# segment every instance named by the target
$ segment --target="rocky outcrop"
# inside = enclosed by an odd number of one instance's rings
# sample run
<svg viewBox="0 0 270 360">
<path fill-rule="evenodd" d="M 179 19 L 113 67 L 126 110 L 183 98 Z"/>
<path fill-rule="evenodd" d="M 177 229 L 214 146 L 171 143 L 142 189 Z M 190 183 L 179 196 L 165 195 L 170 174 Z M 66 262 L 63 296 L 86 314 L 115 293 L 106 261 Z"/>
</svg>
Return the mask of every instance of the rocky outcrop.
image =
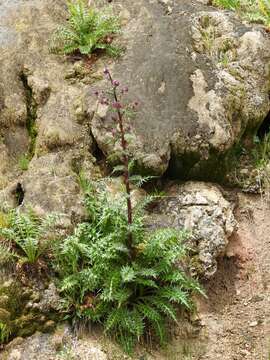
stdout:
<svg viewBox="0 0 270 360">
<path fill-rule="evenodd" d="M 126 50 L 117 62 L 102 57 L 89 67 L 84 61 L 72 61 L 49 53 L 49 39 L 55 28 L 66 20 L 65 0 L 6 1 L 0 2 L 0 121 L 1 127 L 0 160 L 0 187 L 4 192 L 0 196 L 10 202 L 14 201 L 9 186 L 16 187 L 20 183 L 25 189 L 25 201 L 42 207 L 42 211 L 54 210 L 66 212 L 71 203 L 80 202 L 80 196 L 75 184 L 74 169 L 67 166 L 63 172 L 59 161 L 67 164 L 71 159 L 80 159 L 79 163 L 95 172 L 90 155 L 96 142 L 105 155 L 112 154 L 114 143 L 107 140 L 110 136 L 110 122 L 107 108 L 96 109 L 96 99 L 93 95 L 94 89 L 105 86 L 101 80 L 104 63 L 108 64 L 116 78 L 129 87 L 129 99 L 139 101 L 140 106 L 136 117 L 132 122 L 134 137 L 131 147 L 139 169 L 151 173 L 161 175 L 167 171 L 179 178 L 214 178 L 223 173 L 218 166 L 234 144 L 244 138 L 251 138 L 269 110 L 269 66 L 270 56 L 269 35 L 260 28 L 244 25 L 229 12 L 222 12 L 196 1 L 136 1 L 114 2 L 115 11 L 121 15 L 123 32 L 118 40 L 126 45 Z M 19 165 L 21 157 L 26 155 L 31 160 L 28 171 L 23 173 Z M 52 195 L 57 191 L 65 193 L 61 200 Z M 53 175 L 43 166 L 56 168 Z M 45 184 L 51 184 L 52 188 L 43 189 Z"/>
<path fill-rule="evenodd" d="M 56 325 L 55 321 L 60 319 L 60 315 L 57 311 L 59 307 L 60 298 L 54 284 L 52 283 L 48 284 L 44 287 L 31 286 L 28 284 L 22 285 L 22 283 L 15 279 L 5 276 L 5 281 L 3 278 L 1 273 L 0 284 L 0 321 L 1 327 L 0 331 L 1 339 L 1 344 L 8 339 L 17 336 L 21 336 L 22 337 L 31 335 L 36 331 L 50 331 L 54 329 Z"/>
<path fill-rule="evenodd" d="M 34 335 L 25 340 L 19 337 L 13 340 L 9 345 L 6 352 L 2 354 L 4 360 L 58 360 L 63 359 L 86 360 L 86 359 L 93 360 L 107 360 L 108 358 L 105 352 L 101 348 L 100 344 L 94 339 L 89 338 L 86 340 L 76 338 L 72 333 L 70 328 L 68 326 L 64 326 L 58 328 L 54 334 L 43 334 L 38 332 Z"/>
<path fill-rule="evenodd" d="M 190 267 L 192 271 L 206 278 L 213 276 L 217 269 L 217 258 L 225 253 L 230 237 L 237 228 L 237 223 L 233 214 L 233 207 L 223 196 L 219 188 L 210 184 L 190 182 L 182 185 L 173 185 L 168 187 L 164 197 L 158 205 L 154 212 L 147 221 L 150 227 L 168 227 L 184 229 L 190 233 L 188 246 L 193 250 Z"/>
<path fill-rule="evenodd" d="M 30 205 L 40 214 L 45 212 L 56 211 L 63 214 L 80 216 L 82 212 L 81 197 L 77 176 L 82 169 L 92 178 L 96 173 L 93 163 L 95 159 L 91 156 L 91 152 L 94 148 L 89 126 L 91 115 L 86 110 L 86 96 L 88 87 L 82 82 L 72 81 L 72 75 L 74 70 L 73 63 L 50 53 L 49 48 L 49 40 L 55 28 L 66 19 L 65 1 L 45 1 L 37 0 L 29 2 L 22 0 L 14 2 L 15 1 L 0 1 L 0 133 L 1 137 L 0 188 L 0 195 L 1 203 L 6 203 L 12 206 L 22 205 L 26 206 Z M 26 158 L 30 161 L 27 172 L 25 167 L 21 169 L 20 162 L 22 158 Z M 23 196 L 19 204 L 16 193 L 18 185 L 23 190 Z"/>
<path fill-rule="evenodd" d="M 125 54 L 112 68 L 114 77 L 130 87 L 130 98 L 140 102 L 140 109 L 132 125 L 136 139 L 132 145 L 134 149 L 134 155 L 140 167 L 149 172 L 161 175 L 169 168 L 169 172 L 176 177 L 183 179 L 189 178 L 212 179 L 224 174 L 225 168 L 219 166 L 229 150 L 238 142 L 247 138 L 251 139 L 256 130 L 268 113 L 270 105 L 268 94 L 269 90 L 270 36 L 260 28 L 243 25 L 232 13 L 219 11 L 190 0 L 181 1 L 151 2 L 141 0 L 120 4 L 128 23 L 123 30 L 127 46 Z M 92 130 L 101 149 L 108 155 L 112 150 L 112 146 L 107 141 L 110 136 L 106 128 L 109 122 L 108 115 L 103 106 L 92 123 Z"/>
</svg>

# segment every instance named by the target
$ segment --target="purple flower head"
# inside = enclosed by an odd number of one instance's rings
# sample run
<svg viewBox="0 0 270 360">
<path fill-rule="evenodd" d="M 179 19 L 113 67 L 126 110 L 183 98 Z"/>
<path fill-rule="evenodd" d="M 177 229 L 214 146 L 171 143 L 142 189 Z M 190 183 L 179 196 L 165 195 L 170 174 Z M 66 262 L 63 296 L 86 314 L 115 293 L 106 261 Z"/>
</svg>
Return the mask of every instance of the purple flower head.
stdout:
<svg viewBox="0 0 270 360">
<path fill-rule="evenodd" d="M 103 74 L 104 73 L 106 75 L 110 74 L 109 73 L 109 72 L 108 68 L 104 68 Z"/>
<path fill-rule="evenodd" d="M 112 107 L 115 109 L 121 109 L 122 107 L 121 103 L 120 102 L 116 102 L 116 101 L 112 103 Z"/>
<path fill-rule="evenodd" d="M 108 105 L 109 104 L 108 99 L 104 98 L 101 98 L 100 100 L 100 104 L 103 105 Z"/>
<path fill-rule="evenodd" d="M 113 86 L 118 87 L 120 84 L 121 83 L 117 80 L 113 80 L 112 84 L 113 82 Z"/>
<path fill-rule="evenodd" d="M 94 93 L 95 96 L 99 96 L 99 91 L 96 90 Z"/>
</svg>

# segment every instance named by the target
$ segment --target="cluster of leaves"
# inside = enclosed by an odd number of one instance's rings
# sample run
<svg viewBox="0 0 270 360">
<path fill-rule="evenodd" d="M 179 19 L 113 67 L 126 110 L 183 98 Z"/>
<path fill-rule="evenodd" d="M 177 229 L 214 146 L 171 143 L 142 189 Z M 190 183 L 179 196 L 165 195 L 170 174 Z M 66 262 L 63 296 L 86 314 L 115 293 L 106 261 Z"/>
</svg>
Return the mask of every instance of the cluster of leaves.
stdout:
<svg viewBox="0 0 270 360">
<path fill-rule="evenodd" d="M 84 55 L 90 54 L 97 50 L 104 50 L 108 54 L 112 56 L 117 56 L 122 51 L 116 46 L 112 45 L 113 37 L 116 34 L 120 31 L 120 23 L 118 17 L 112 15 L 109 8 L 105 8 L 100 10 L 88 7 L 84 0 L 71 0 L 67 2 L 69 17 L 66 25 L 60 26 L 53 35 L 51 42 L 51 50 L 56 53 L 65 54 L 71 54 L 77 52 L 79 52 Z"/>
<path fill-rule="evenodd" d="M 4 323 L 0 321 L 0 345 L 3 344 L 8 341 L 8 340 L 10 336 L 10 331 L 7 325 Z"/>
<path fill-rule="evenodd" d="M 137 204 L 134 208 L 132 225 L 128 224 L 126 213 L 126 199 L 124 194 L 115 201 L 110 194 L 104 190 L 105 186 L 103 182 L 99 182 L 96 186 L 90 186 L 86 194 L 86 206 L 89 216 L 89 222 L 80 224 L 75 230 L 74 234 L 66 239 L 60 246 L 58 251 L 56 269 L 61 279 L 60 288 L 64 300 L 62 305 L 64 310 L 73 318 L 88 320 L 102 323 L 106 333 L 111 334 L 124 348 L 127 352 L 131 352 L 135 344 L 147 336 L 152 336 L 162 343 L 165 339 L 167 319 L 177 322 L 176 309 L 175 305 L 180 305 L 191 310 L 193 305 L 190 298 L 191 292 L 202 292 L 196 281 L 188 277 L 181 268 L 181 262 L 186 254 L 184 242 L 186 236 L 185 232 L 168 229 L 163 229 L 150 233 L 145 228 L 143 224 L 143 205 Z M 134 251 L 130 254 L 127 234 L 131 231 Z"/>
<path fill-rule="evenodd" d="M 260 139 L 257 137 L 254 138 L 254 148 L 252 152 L 253 157 L 255 164 L 257 168 L 264 168 L 268 165 L 270 158 L 270 133 L 268 133 L 262 138 L 264 139 Z"/>
<path fill-rule="evenodd" d="M 213 5 L 221 7 L 225 9 L 233 10 L 239 12 L 241 16 L 252 22 L 258 22 L 263 24 L 270 29 L 270 0 L 213 0 Z"/>
<path fill-rule="evenodd" d="M 35 264 L 41 256 L 47 251 L 50 244 L 49 238 L 49 233 L 55 223 L 57 217 L 53 214 L 49 215 L 43 219 L 36 216 L 34 212 L 30 209 L 26 213 L 22 213 L 19 209 L 15 209 L 6 214 L 2 214 L 2 220 L 0 224 L 0 264 L 3 265 L 15 262 L 20 262 L 20 264 Z"/>
</svg>

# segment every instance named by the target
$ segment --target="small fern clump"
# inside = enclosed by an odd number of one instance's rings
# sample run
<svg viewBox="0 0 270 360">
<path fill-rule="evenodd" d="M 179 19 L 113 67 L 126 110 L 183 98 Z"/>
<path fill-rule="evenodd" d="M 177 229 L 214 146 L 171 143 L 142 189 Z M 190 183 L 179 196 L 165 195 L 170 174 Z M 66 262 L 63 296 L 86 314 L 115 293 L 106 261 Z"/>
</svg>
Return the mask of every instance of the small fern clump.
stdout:
<svg viewBox="0 0 270 360">
<path fill-rule="evenodd" d="M 84 0 L 71 0 L 67 2 L 69 17 L 67 24 L 59 27 L 54 34 L 51 43 L 51 49 L 53 52 L 67 55 L 72 53 L 79 52 L 83 55 L 87 55 L 92 53 L 96 50 L 103 50 L 112 56 L 119 55 L 120 49 L 112 44 L 113 36 L 120 31 L 120 23 L 118 18 L 112 15 L 108 9 L 99 10 L 92 7 L 87 6 Z"/>
<path fill-rule="evenodd" d="M 2 222 L 0 226 L 0 265 L 4 265 L 8 263 L 18 262 L 21 264 L 34 264 L 37 262 L 41 255 L 45 253 L 50 243 L 48 239 L 45 240 L 56 220 L 56 215 L 52 214 L 42 219 L 36 216 L 34 212 L 30 209 L 26 214 L 17 209 L 11 211 L 5 215 L 5 222 Z"/>
<path fill-rule="evenodd" d="M 10 336 L 10 330 L 7 325 L 0 321 L 0 345 L 1 345 L 7 342 Z"/>
<path fill-rule="evenodd" d="M 60 290 L 63 297 L 63 309 L 73 318 L 89 320 L 103 324 L 106 333 L 111 334 L 124 348 L 127 352 L 131 352 L 135 344 L 145 338 L 157 338 L 162 344 L 166 337 L 166 327 L 169 319 L 177 322 L 176 305 L 180 305 L 187 309 L 191 310 L 193 305 L 190 296 L 192 292 L 201 292 L 200 288 L 196 281 L 187 276 L 181 267 L 181 261 L 185 258 L 186 252 L 184 241 L 187 237 L 184 232 L 170 229 L 162 229 L 149 233 L 143 225 L 143 212 L 141 204 L 137 204 L 134 210 L 133 222 L 130 229 L 125 212 L 125 205 L 126 199 L 124 195 L 116 201 L 104 189 L 104 183 L 86 192 L 86 206 L 89 216 L 89 221 L 78 226 L 73 235 L 69 237 L 61 244 L 58 252 L 56 268 L 61 279 L 60 284 Z M 132 231 L 133 250 L 130 254 L 127 234 Z"/>
</svg>

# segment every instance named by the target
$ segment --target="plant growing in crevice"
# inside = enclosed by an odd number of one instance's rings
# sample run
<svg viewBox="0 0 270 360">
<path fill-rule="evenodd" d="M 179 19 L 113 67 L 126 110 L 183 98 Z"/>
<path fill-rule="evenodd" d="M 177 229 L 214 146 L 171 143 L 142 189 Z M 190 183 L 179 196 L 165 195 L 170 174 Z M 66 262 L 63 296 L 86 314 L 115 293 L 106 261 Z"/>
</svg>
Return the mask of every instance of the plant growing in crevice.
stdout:
<svg viewBox="0 0 270 360">
<path fill-rule="evenodd" d="M 5 223 L 3 221 L 0 227 L 0 264 L 3 266 L 9 263 L 16 263 L 20 268 L 24 268 L 26 266 L 33 266 L 42 265 L 41 258 L 48 250 L 51 244 L 52 238 L 51 231 L 56 221 L 57 217 L 55 214 L 51 214 L 42 219 L 37 216 L 30 208 L 27 213 L 22 213 L 19 209 L 15 209 L 6 214 Z"/>
<path fill-rule="evenodd" d="M 26 160 L 27 158 L 29 163 L 30 161 L 34 155 L 35 151 L 37 132 L 36 122 L 37 114 L 37 104 L 34 98 L 32 89 L 29 85 L 27 76 L 23 71 L 20 76 L 24 89 L 25 95 L 26 108 L 27 112 L 26 126 L 29 137 L 29 142 L 28 151 L 27 155 L 24 156 L 25 160 L 24 161 L 24 165 L 26 164 Z"/>
<path fill-rule="evenodd" d="M 19 166 L 22 171 L 27 171 L 28 169 L 29 163 L 30 161 L 28 156 L 26 155 L 24 155 L 20 157 L 19 160 Z"/>
<path fill-rule="evenodd" d="M 105 73 L 110 85 L 110 92 L 96 93 L 100 102 L 110 108 L 115 125 L 112 131 L 115 141 L 119 141 L 121 150 L 116 154 L 121 164 L 115 167 L 114 171 L 123 174 L 124 191 L 115 195 L 108 190 L 111 179 L 104 179 L 94 183 L 81 181 L 85 194 L 85 204 L 88 215 L 88 221 L 77 226 L 73 235 L 65 239 L 58 247 L 55 268 L 60 278 L 59 288 L 63 298 L 61 307 L 72 319 L 96 322 L 103 324 L 106 333 L 112 336 L 130 353 L 138 341 L 156 339 L 162 344 L 165 340 L 167 327 L 171 321 L 177 322 L 177 304 L 191 311 L 194 307 L 190 295 L 194 292 L 202 292 L 198 283 L 187 275 L 183 264 L 188 251 L 184 243 L 188 236 L 184 231 L 169 229 L 148 230 L 144 225 L 145 205 L 152 199 L 147 197 L 141 202 L 134 203 L 131 198 L 132 183 L 143 183 L 143 177 L 132 174 L 132 157 L 129 150 L 130 126 L 127 122 L 127 116 L 136 104 L 125 104 L 121 96 L 129 90 L 125 87 L 121 88 L 119 81 L 113 79 L 109 70 L 105 68 Z"/>
<path fill-rule="evenodd" d="M 92 7 L 87 6 L 85 0 L 69 0 L 67 4 L 69 16 L 67 24 L 59 27 L 54 34 L 51 41 L 51 51 L 57 53 L 68 55 L 77 52 L 83 55 L 87 55 L 92 53 L 97 50 L 104 50 L 108 55 L 115 56 L 120 54 L 121 50 L 120 48 L 112 44 L 114 36 L 120 31 L 120 22 L 118 18 L 111 13 L 110 8 L 103 8 L 99 10 Z"/>
<path fill-rule="evenodd" d="M 10 330 L 7 325 L 7 324 L 4 323 L 0 321 L 0 345 L 4 344 L 5 343 L 9 340 L 10 334 Z"/>
</svg>

